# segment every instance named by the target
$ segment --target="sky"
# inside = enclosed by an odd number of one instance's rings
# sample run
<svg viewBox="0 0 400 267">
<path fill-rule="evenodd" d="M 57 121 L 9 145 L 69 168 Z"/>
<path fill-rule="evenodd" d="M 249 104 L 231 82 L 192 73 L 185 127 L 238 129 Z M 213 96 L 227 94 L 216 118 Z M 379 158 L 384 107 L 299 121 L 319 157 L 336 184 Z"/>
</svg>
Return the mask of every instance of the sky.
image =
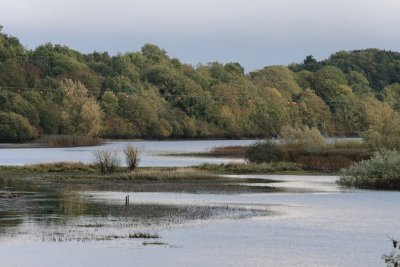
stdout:
<svg viewBox="0 0 400 267">
<path fill-rule="evenodd" d="M 400 0 L 140 0 L 0 0 L 0 24 L 4 27 L 3 32 L 18 37 L 23 45 L 30 49 L 45 43 L 63 44 L 84 53 L 90 53 L 94 51 L 108 51 L 111 55 L 139 50 L 146 43 L 152 43 L 166 50 L 169 56 L 178 58 L 184 63 L 195 65 L 218 61 L 223 63 L 238 62 L 246 68 L 246 72 L 272 65 L 285 65 L 302 61 L 308 54 L 323 60 L 336 51 L 369 48 L 376 48 L 400 51 L 400 35 L 398 31 L 400 24 Z"/>
</svg>

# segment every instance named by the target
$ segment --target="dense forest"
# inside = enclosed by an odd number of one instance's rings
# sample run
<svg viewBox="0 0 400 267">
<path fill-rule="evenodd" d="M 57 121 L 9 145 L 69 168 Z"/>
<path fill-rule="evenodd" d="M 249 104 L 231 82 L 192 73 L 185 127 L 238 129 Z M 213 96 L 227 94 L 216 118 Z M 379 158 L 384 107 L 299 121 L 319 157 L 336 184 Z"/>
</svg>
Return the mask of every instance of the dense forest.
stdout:
<svg viewBox="0 0 400 267">
<path fill-rule="evenodd" d="M 325 60 L 318 61 L 308 55 L 302 63 L 285 66 L 271 66 L 249 73 L 238 63 L 222 64 L 214 61 L 206 65 L 193 66 L 182 63 L 177 58 L 170 58 L 164 50 L 152 44 L 145 44 L 140 51 L 110 56 L 107 52 L 84 54 L 62 45 L 44 44 L 32 50 L 25 49 L 17 38 L 4 33 L 0 26 L 0 142 L 19 142 L 31 140 L 44 135 L 83 135 L 113 138 L 225 138 L 277 136 L 282 126 L 291 125 L 317 127 L 323 134 L 346 136 L 360 135 L 382 116 L 389 113 L 397 117 L 400 109 L 400 53 L 371 49 L 335 53 Z"/>
</svg>

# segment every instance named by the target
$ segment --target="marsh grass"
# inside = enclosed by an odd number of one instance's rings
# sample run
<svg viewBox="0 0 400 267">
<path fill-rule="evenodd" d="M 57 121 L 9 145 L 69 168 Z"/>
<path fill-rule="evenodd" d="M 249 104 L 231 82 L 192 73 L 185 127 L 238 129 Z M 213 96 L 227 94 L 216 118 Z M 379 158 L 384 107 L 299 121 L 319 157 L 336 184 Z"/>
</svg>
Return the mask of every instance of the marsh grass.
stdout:
<svg viewBox="0 0 400 267">
<path fill-rule="evenodd" d="M 218 157 L 243 157 L 245 156 L 248 149 L 248 146 L 222 146 L 218 147 L 214 147 L 209 151 L 209 155 L 211 156 Z"/>
<path fill-rule="evenodd" d="M 79 162 L 58 162 L 54 163 L 50 163 L 36 164 L 21 166 L 0 166 L 0 172 L 12 172 L 33 173 L 95 173 L 97 170 L 96 166 L 92 164 L 86 164 Z"/>
<path fill-rule="evenodd" d="M 218 164 L 220 165 L 214 164 L 204 164 L 198 167 L 198 169 L 216 173 L 241 174 L 264 174 L 287 173 L 298 173 L 303 171 L 302 167 L 299 163 L 285 162 L 276 162 L 272 163 L 258 163 L 260 164 L 252 163 L 238 163 Z"/>
<path fill-rule="evenodd" d="M 88 146 L 94 146 L 99 145 L 103 143 L 103 141 L 101 138 L 97 138 L 85 136 L 65 135 L 51 135 L 49 136 L 44 136 L 37 140 L 36 142 L 49 147 L 67 147 Z"/>
<path fill-rule="evenodd" d="M 329 173 L 330 172 L 337 172 L 344 168 L 350 167 L 353 163 L 368 159 L 374 154 L 366 149 L 360 148 L 329 148 L 323 151 L 312 153 L 307 152 L 303 150 L 289 150 L 288 153 L 289 157 L 289 161 L 294 162 L 301 164 L 304 170 L 317 171 Z"/>
<path fill-rule="evenodd" d="M 132 173 L 125 173 L 113 176 L 113 179 L 120 180 L 132 180 L 153 181 L 172 181 L 187 180 L 191 180 L 210 179 L 217 178 L 217 176 L 208 172 L 204 170 L 200 170 L 195 168 L 176 168 L 172 169 L 142 169 L 136 172 Z"/>
</svg>

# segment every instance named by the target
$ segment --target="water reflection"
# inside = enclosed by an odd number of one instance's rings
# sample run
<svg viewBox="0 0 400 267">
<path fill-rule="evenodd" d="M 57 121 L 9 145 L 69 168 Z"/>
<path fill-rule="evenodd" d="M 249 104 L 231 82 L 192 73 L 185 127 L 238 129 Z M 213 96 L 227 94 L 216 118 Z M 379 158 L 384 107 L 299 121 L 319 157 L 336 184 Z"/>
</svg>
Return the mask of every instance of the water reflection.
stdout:
<svg viewBox="0 0 400 267">
<path fill-rule="evenodd" d="M 215 205 L 211 203 L 207 205 L 147 203 L 133 203 L 127 206 L 121 201 L 98 201 L 92 194 L 83 194 L 63 188 L 54 188 L 46 186 L 39 186 L 28 181 L 21 181 L 9 179 L 0 179 L 1 196 L 0 201 L 0 234 L 7 236 L 24 236 L 29 239 L 53 240 L 57 234 L 56 240 L 60 241 L 73 240 L 100 240 L 105 239 L 109 236 L 127 237 L 134 230 L 148 231 L 157 228 L 164 228 L 193 221 L 219 219 L 240 219 L 257 216 L 267 216 L 269 212 L 265 209 L 248 208 L 239 206 Z M 80 190 L 76 186 L 73 190 Z M 125 195 L 119 197 L 122 200 Z"/>
</svg>

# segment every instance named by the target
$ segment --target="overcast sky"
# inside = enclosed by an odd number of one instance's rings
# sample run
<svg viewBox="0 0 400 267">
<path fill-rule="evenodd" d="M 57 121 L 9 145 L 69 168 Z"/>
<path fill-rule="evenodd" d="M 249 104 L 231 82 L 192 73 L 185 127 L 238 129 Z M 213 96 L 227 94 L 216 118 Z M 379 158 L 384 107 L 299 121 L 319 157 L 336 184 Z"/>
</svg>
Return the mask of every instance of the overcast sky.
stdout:
<svg viewBox="0 0 400 267">
<path fill-rule="evenodd" d="M 3 31 L 18 38 L 29 50 L 47 42 L 63 44 L 82 52 L 107 51 L 113 54 L 139 50 L 144 43 L 152 43 L 166 49 L 170 56 L 179 58 L 182 62 L 194 65 L 213 61 L 228 62 L 239 62 L 249 71 L 269 65 L 301 62 L 306 55 L 312 54 L 318 59 L 322 59 L 339 50 L 349 50 L 373 47 L 400 51 L 400 0 L 140 0 L 0 0 L 0 25 L 4 26 Z"/>
</svg>

